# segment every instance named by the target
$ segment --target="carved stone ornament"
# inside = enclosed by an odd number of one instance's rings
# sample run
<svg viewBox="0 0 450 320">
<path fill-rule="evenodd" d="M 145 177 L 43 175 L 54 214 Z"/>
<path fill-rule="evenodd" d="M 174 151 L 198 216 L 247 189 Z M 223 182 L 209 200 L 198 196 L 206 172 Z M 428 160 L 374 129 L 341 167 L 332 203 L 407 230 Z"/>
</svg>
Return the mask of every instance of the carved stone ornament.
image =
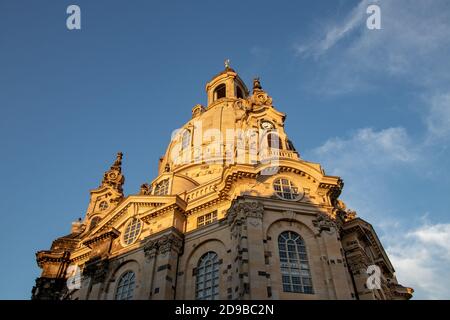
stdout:
<svg viewBox="0 0 450 320">
<path fill-rule="evenodd" d="M 205 107 L 199 104 L 197 104 L 192 110 L 192 118 L 198 117 L 199 116 L 203 113 L 205 112 Z"/>
<path fill-rule="evenodd" d="M 347 210 L 344 217 L 345 222 L 350 221 L 356 218 L 357 216 L 357 215 L 356 211 L 351 210 Z"/>
<path fill-rule="evenodd" d="M 183 240 L 177 236 L 173 234 L 165 235 L 157 239 L 153 240 L 149 240 L 144 246 L 144 253 L 147 259 L 150 259 L 154 257 L 159 253 L 164 254 L 173 250 L 179 254 L 182 250 L 183 244 Z"/>
<path fill-rule="evenodd" d="M 254 93 L 256 91 L 261 91 L 262 89 L 261 82 L 260 84 L 260 79 L 261 78 L 257 77 L 253 79 L 253 89 Z"/>
<path fill-rule="evenodd" d="M 166 235 L 162 237 L 161 237 L 158 242 L 159 247 L 159 251 L 162 255 L 168 252 L 173 249 L 177 252 L 179 252 L 182 246 L 182 240 L 177 237 L 173 235 Z"/>
<path fill-rule="evenodd" d="M 111 187 L 121 194 L 123 193 L 123 189 L 122 189 L 124 182 L 125 179 L 121 172 L 121 168 L 123 153 L 119 152 L 117 156 L 115 161 L 111 167 L 107 172 L 105 172 L 102 183 L 102 186 L 107 186 Z"/>
<path fill-rule="evenodd" d="M 253 219 L 249 221 L 249 224 L 254 227 L 258 227 L 260 225 L 260 221 L 255 219 Z"/>
<path fill-rule="evenodd" d="M 343 201 L 338 199 L 336 202 L 336 205 L 337 209 L 344 211 L 348 210 L 347 209 L 346 205 Z"/>
<path fill-rule="evenodd" d="M 335 222 L 330 219 L 326 214 L 318 214 L 316 218 L 313 222 L 313 224 L 321 234 L 324 230 L 330 233 L 334 233 L 337 227 Z"/>
<path fill-rule="evenodd" d="M 336 202 L 335 209 L 334 211 L 337 219 L 336 219 L 341 225 L 349 221 L 354 220 L 357 216 L 357 215 L 356 211 L 347 208 L 346 204 L 341 200 L 337 200 Z"/>
<path fill-rule="evenodd" d="M 228 211 L 227 217 L 227 221 L 230 226 L 234 221 L 246 219 L 248 217 L 256 218 L 258 219 L 262 219 L 264 211 L 264 207 L 261 203 L 256 201 L 250 202 L 238 202 L 232 205 L 232 206 Z"/>
<path fill-rule="evenodd" d="M 41 277 L 36 279 L 36 284 L 32 290 L 32 300 L 58 300 L 64 294 L 67 289 L 66 283 L 66 279 L 62 278 L 51 278 Z"/>
<path fill-rule="evenodd" d="M 150 195 L 152 191 L 152 190 L 150 185 L 146 183 L 145 183 L 141 185 L 140 191 L 140 195 Z"/>
<path fill-rule="evenodd" d="M 253 105 L 262 106 L 272 106 L 272 99 L 266 92 L 262 91 L 260 92 L 255 94 L 251 97 L 251 101 Z"/>
<path fill-rule="evenodd" d="M 103 282 L 105 279 L 109 269 L 109 260 L 104 259 L 102 260 L 98 260 L 88 261 L 83 271 L 83 276 L 85 276 L 91 278 L 92 284 Z"/>
<path fill-rule="evenodd" d="M 272 99 L 262 88 L 259 78 L 255 78 L 253 82 L 253 94 L 249 99 L 250 105 L 253 106 L 253 105 L 260 106 L 272 106 Z"/>
<path fill-rule="evenodd" d="M 156 256 L 158 250 L 157 241 L 158 240 L 149 240 L 144 246 L 144 253 L 147 260 L 150 260 Z"/>
</svg>

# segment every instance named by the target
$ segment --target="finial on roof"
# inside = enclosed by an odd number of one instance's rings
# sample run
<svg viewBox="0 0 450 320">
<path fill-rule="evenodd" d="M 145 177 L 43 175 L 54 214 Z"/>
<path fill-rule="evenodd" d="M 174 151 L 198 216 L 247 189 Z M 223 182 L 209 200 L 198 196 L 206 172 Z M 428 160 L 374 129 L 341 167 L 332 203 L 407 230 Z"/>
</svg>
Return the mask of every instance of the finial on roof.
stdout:
<svg viewBox="0 0 450 320">
<path fill-rule="evenodd" d="M 121 166 L 122 162 L 123 154 L 122 152 L 118 152 L 116 158 L 115 162 L 114 163 L 111 168 L 119 168 L 117 169 L 121 170 Z"/>
<path fill-rule="evenodd" d="M 230 59 L 225 59 L 224 64 L 225 64 L 225 68 L 227 69 L 230 69 Z"/>
<path fill-rule="evenodd" d="M 251 101 L 252 105 L 273 107 L 272 102 L 272 98 L 263 90 L 261 85 L 260 78 L 256 76 L 253 80 L 253 94 L 251 97 Z"/>
<path fill-rule="evenodd" d="M 109 186 L 113 188 L 117 191 L 122 194 L 123 191 L 122 188 L 124 181 L 124 177 L 121 172 L 121 169 L 123 154 L 122 152 L 118 152 L 116 158 L 116 159 L 110 169 L 106 172 L 105 172 L 102 183 L 102 186 Z"/>
<path fill-rule="evenodd" d="M 262 87 L 260 82 L 260 78 L 259 77 L 255 77 L 253 81 L 253 88 L 254 92 L 256 90 L 262 90 Z"/>
</svg>

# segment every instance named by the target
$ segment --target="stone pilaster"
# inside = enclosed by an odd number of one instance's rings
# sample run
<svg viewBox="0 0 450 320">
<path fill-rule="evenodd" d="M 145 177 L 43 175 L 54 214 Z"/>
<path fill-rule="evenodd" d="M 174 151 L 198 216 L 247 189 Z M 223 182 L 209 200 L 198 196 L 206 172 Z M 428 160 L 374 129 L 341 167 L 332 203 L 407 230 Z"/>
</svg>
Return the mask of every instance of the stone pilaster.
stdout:
<svg viewBox="0 0 450 320">
<path fill-rule="evenodd" d="M 100 295 L 102 294 L 104 288 L 107 275 L 109 271 L 109 260 L 105 259 L 92 259 L 87 262 L 83 272 L 81 287 L 83 296 L 87 299 L 94 300 L 100 299 Z"/>
<path fill-rule="evenodd" d="M 321 250 L 325 255 L 321 257 L 326 260 L 325 274 L 328 276 L 325 280 L 327 284 L 329 299 L 352 299 L 352 292 L 354 291 L 350 285 L 344 252 L 340 241 L 338 228 L 335 222 L 326 215 L 324 214 L 318 214 L 313 223 L 317 231 L 317 236 L 321 245 Z"/>
<path fill-rule="evenodd" d="M 265 262 L 263 237 L 263 225 L 262 221 L 263 217 L 264 209 L 262 204 L 256 201 L 245 201 L 245 199 L 239 199 L 230 209 L 228 213 L 228 222 L 231 226 L 232 234 L 234 237 L 233 241 L 237 244 L 236 260 L 238 269 L 239 285 L 238 298 L 243 299 L 267 299 L 267 276 Z"/>
<path fill-rule="evenodd" d="M 183 248 L 183 235 L 175 229 L 172 228 L 170 231 L 163 234 L 158 237 L 153 237 L 147 241 L 144 250 L 147 262 L 150 266 L 150 269 L 146 276 L 150 276 L 151 280 L 150 289 L 148 293 L 150 299 L 160 300 L 173 299 L 175 298 L 176 276 L 178 265 L 178 260 Z"/>
</svg>

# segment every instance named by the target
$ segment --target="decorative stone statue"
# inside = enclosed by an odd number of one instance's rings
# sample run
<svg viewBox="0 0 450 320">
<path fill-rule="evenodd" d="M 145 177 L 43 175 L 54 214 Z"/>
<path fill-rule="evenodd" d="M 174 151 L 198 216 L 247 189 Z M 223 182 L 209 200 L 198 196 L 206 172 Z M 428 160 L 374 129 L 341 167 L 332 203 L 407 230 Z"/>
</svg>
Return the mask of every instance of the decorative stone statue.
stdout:
<svg viewBox="0 0 450 320">
<path fill-rule="evenodd" d="M 149 184 L 145 183 L 141 185 L 140 194 L 143 195 L 149 195 L 151 192 L 151 186 Z"/>
<path fill-rule="evenodd" d="M 122 152 L 118 152 L 117 155 L 116 159 L 113 165 L 113 167 L 121 167 L 123 154 Z"/>
</svg>

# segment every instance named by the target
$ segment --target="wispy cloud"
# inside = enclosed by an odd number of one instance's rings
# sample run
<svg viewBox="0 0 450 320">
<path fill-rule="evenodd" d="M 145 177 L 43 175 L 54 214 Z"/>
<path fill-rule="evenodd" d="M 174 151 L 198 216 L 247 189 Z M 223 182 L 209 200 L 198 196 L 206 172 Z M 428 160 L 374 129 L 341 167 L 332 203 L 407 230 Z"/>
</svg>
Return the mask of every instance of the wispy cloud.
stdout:
<svg viewBox="0 0 450 320">
<path fill-rule="evenodd" d="M 419 154 L 415 153 L 415 148 L 410 139 L 405 129 L 400 127 L 384 129 L 380 131 L 376 131 L 371 128 L 365 128 L 357 130 L 354 134 L 347 138 L 338 137 L 332 138 L 327 141 L 321 146 L 316 149 L 312 152 L 322 159 L 333 161 L 334 174 L 344 173 L 348 170 L 354 170 L 355 165 L 363 166 L 384 165 L 387 163 L 407 163 L 412 162 L 418 158 Z"/>
<path fill-rule="evenodd" d="M 407 217 L 401 215 L 403 210 L 411 207 L 400 202 L 407 198 L 398 188 L 398 180 L 423 182 L 424 175 L 433 168 L 435 175 L 443 176 L 442 170 L 446 170 L 437 154 L 450 140 L 450 39 L 450 3 L 446 0 L 381 0 L 376 3 L 381 7 L 382 30 L 368 30 L 365 25 L 367 6 L 376 1 L 361 0 L 347 15 L 344 21 L 336 21 L 334 17 L 323 23 L 327 26 L 318 36 L 303 41 L 302 45 L 296 45 L 296 55 L 300 60 L 314 63 L 320 71 L 310 82 L 310 90 L 322 95 L 343 95 L 383 89 L 391 83 L 401 83 L 402 88 L 410 93 L 423 108 L 416 113 L 422 118 L 423 130 L 414 131 L 401 125 L 379 129 L 361 128 L 348 132 L 343 136 L 331 137 L 320 146 L 305 153 L 307 158 L 323 164 L 328 173 L 342 176 L 346 184 L 342 198 L 364 218 L 371 222 L 384 235 L 382 239 L 402 284 L 414 287 L 417 298 L 450 298 L 450 280 L 443 279 L 450 266 L 450 224 L 445 221 L 433 224 L 423 221 L 417 226 L 407 229 L 411 221 L 418 218 L 411 212 Z"/>
<path fill-rule="evenodd" d="M 399 228 L 393 228 L 381 239 L 385 245 L 386 250 L 395 268 L 399 282 L 415 288 L 415 299 L 450 299 L 450 278 L 445 276 L 448 272 L 450 265 L 450 224 L 432 224 L 427 223 L 414 229 L 404 231 Z"/>
<path fill-rule="evenodd" d="M 335 24 L 329 27 L 325 32 L 324 36 L 320 39 L 316 39 L 308 44 L 296 45 L 297 54 L 301 56 L 311 56 L 318 57 L 324 54 L 342 39 L 353 32 L 359 26 L 363 23 L 366 9 L 369 4 L 369 0 L 363 0 L 354 8 L 343 22 L 339 24 Z"/>
<path fill-rule="evenodd" d="M 450 92 L 448 93 L 438 94 L 434 96 L 429 99 L 430 106 L 429 111 L 426 117 L 426 122 L 428 130 L 428 138 L 432 140 L 447 138 L 450 134 Z"/>
<path fill-rule="evenodd" d="M 424 0 L 411 2 L 406 0 L 388 0 L 374 1 L 362 0 L 348 15 L 343 22 L 326 22 L 327 27 L 315 38 L 303 40 L 304 44 L 295 44 L 296 54 L 302 59 L 313 59 L 324 69 L 311 86 L 323 94 L 344 94 L 360 90 L 366 90 L 378 85 L 383 85 L 386 78 L 400 79 L 425 90 L 433 89 L 436 93 L 437 89 L 447 91 L 450 78 L 450 29 L 450 10 L 448 0 Z M 382 30 L 367 30 L 365 23 L 367 18 L 366 9 L 371 3 L 377 3 L 381 8 Z M 382 82 L 377 84 L 374 79 L 382 77 Z M 344 45 L 337 45 L 345 39 Z"/>
<path fill-rule="evenodd" d="M 401 126 L 377 131 L 372 128 L 364 128 L 357 130 L 345 137 L 334 137 L 329 139 L 320 146 L 306 152 L 305 156 L 309 159 L 321 163 L 328 174 L 342 176 L 346 184 L 342 197 L 350 207 L 356 209 L 361 216 L 373 223 L 393 219 L 394 212 L 383 206 L 385 202 L 385 196 L 391 192 L 387 180 L 399 168 L 413 168 L 419 166 L 422 161 L 422 154 L 420 146 L 415 145 L 405 129 Z"/>
<path fill-rule="evenodd" d="M 326 167 L 333 169 L 330 173 L 342 176 L 347 183 L 342 197 L 350 207 L 356 209 L 361 217 L 370 221 L 381 234 L 382 242 L 395 269 L 400 284 L 415 288 L 415 299 L 450 299 L 450 278 L 443 279 L 443 274 L 447 273 L 450 266 L 450 224 L 446 223 L 429 224 L 426 216 L 419 219 L 414 213 L 408 213 L 408 219 L 398 215 L 400 210 L 398 206 L 394 206 L 386 199 L 387 195 L 395 191 L 390 186 L 389 178 L 395 171 L 395 167 L 408 167 L 412 169 L 418 166 L 423 159 L 421 155 L 425 149 L 425 144 L 415 146 L 404 128 L 396 127 L 377 131 L 371 128 L 364 128 L 357 131 L 345 138 L 339 137 L 331 138 L 322 145 L 309 152 L 308 157 L 317 160 Z M 411 224 L 416 226 L 410 228 L 406 227 Z"/>
</svg>

